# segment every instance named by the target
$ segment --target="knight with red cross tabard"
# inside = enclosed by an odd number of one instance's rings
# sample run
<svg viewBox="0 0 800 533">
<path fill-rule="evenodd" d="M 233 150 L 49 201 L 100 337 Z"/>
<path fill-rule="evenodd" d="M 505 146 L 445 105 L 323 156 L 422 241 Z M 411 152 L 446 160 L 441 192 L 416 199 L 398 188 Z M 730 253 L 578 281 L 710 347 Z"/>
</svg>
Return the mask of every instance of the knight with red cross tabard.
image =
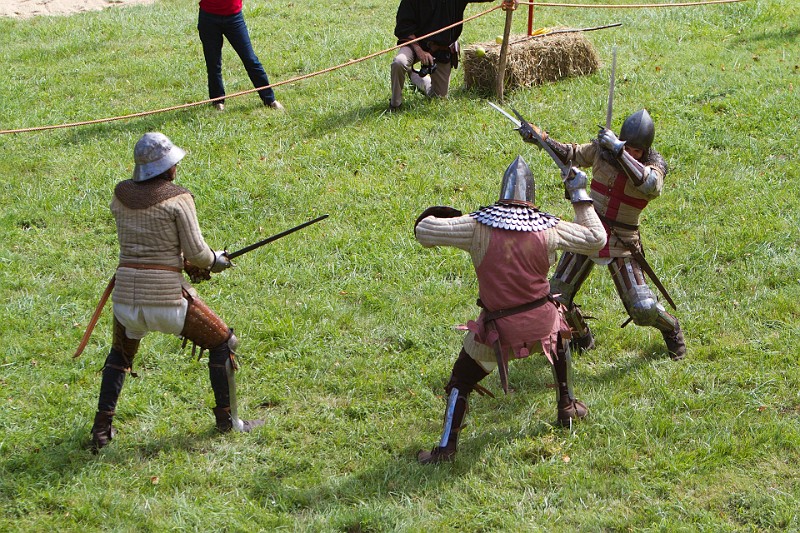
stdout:
<svg viewBox="0 0 800 533">
<path fill-rule="evenodd" d="M 642 109 L 624 119 L 619 138 L 609 129 L 602 126 L 596 139 L 586 144 L 564 144 L 554 140 L 543 131 L 537 130 L 545 142 L 564 163 L 593 168 L 590 194 L 595 209 L 606 230 L 608 237 L 607 243 L 597 254 L 587 255 L 564 251 L 550 282 L 551 292 L 567 309 L 567 319 L 574 332 L 573 346 L 585 350 L 594 348 L 594 338 L 574 298 L 595 264 L 607 265 L 619 295 L 631 320 L 637 325 L 654 327 L 661 331 L 670 357 L 675 360 L 683 358 L 686 353 L 685 341 L 678 319 L 667 311 L 647 284 L 645 272 L 670 301 L 668 296 L 645 261 L 640 241 L 639 224 L 640 214 L 649 201 L 661 195 L 668 164 L 652 146 L 655 132 L 654 123 L 647 110 Z M 521 135 L 526 142 L 536 143 L 535 137 L 520 130 Z"/>
</svg>

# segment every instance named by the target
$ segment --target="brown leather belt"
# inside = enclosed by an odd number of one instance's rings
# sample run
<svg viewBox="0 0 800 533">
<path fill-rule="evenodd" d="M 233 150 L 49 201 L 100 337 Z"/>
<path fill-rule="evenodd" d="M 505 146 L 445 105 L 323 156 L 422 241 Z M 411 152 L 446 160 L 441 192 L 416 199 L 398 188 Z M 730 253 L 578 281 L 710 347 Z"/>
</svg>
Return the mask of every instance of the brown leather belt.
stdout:
<svg viewBox="0 0 800 533">
<path fill-rule="evenodd" d="M 493 311 L 488 311 L 479 298 L 476 304 L 485 311 L 484 318 L 484 322 L 494 321 L 505 317 L 524 312 L 537 308 L 545 304 L 549 301 L 555 301 L 551 295 L 548 295 L 541 298 L 512 308 Z"/>
<path fill-rule="evenodd" d="M 147 264 L 125 263 L 120 263 L 117 268 L 128 268 L 140 270 L 161 270 L 180 273 L 182 270 L 182 268 L 165 265 Z"/>
</svg>

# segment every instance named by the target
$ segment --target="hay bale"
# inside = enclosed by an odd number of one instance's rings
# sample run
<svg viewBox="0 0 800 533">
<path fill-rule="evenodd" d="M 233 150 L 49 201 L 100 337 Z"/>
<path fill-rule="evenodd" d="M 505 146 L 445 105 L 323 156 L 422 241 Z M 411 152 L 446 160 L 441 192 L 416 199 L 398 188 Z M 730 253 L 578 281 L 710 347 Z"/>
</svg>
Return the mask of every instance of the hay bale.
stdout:
<svg viewBox="0 0 800 533">
<path fill-rule="evenodd" d="M 579 32 L 570 32 L 531 37 L 524 35 L 510 35 L 504 85 L 506 91 L 518 87 L 527 87 L 571 76 L 592 74 L 599 68 L 598 54 L 583 34 Z M 463 62 L 465 86 L 469 89 L 473 88 L 494 91 L 496 86 L 496 79 L 501 45 L 494 42 L 487 42 L 477 44 L 464 49 Z M 475 51 L 481 46 L 485 51 L 485 55 L 479 57 Z"/>
</svg>

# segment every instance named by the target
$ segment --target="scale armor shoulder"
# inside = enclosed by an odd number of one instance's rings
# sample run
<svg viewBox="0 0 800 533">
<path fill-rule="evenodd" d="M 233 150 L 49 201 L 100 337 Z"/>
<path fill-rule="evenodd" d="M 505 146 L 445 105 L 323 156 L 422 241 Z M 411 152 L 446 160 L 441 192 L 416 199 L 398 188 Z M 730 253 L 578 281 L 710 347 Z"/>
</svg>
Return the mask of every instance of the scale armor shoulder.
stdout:
<svg viewBox="0 0 800 533">
<path fill-rule="evenodd" d="M 484 207 L 468 215 L 481 224 L 494 228 L 525 232 L 533 232 L 544 231 L 557 225 L 560 219 L 557 217 L 528 206 L 508 205 L 497 203 L 490 206 Z"/>
</svg>

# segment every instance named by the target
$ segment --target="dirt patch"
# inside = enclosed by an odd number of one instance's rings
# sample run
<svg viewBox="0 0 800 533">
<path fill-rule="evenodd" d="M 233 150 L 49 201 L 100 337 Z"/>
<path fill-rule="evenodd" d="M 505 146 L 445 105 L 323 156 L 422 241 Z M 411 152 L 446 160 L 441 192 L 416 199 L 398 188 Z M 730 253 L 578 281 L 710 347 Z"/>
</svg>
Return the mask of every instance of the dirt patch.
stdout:
<svg viewBox="0 0 800 533">
<path fill-rule="evenodd" d="M 156 0 L 0 0 L 0 16 L 20 18 L 28 18 L 43 15 L 68 15 L 83 12 L 99 10 L 111 7 L 117 7 L 136 4 L 152 4 Z"/>
</svg>

